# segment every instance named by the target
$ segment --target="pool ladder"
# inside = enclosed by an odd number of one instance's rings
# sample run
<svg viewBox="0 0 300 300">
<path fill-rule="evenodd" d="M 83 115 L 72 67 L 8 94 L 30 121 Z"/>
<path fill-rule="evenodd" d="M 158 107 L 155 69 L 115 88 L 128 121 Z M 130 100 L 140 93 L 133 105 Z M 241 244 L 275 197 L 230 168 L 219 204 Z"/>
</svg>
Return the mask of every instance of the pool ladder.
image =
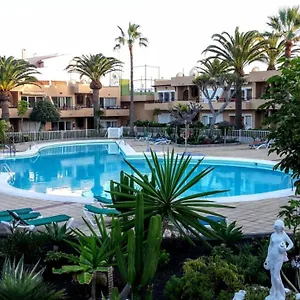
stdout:
<svg viewBox="0 0 300 300">
<path fill-rule="evenodd" d="M 0 174 L 4 173 L 3 172 L 3 170 L 7 173 L 8 173 L 11 178 L 14 174 L 10 168 L 6 163 L 2 163 L 0 166 Z"/>
<path fill-rule="evenodd" d="M 291 176 L 288 174 L 286 174 L 282 180 L 280 184 L 280 186 L 283 184 L 286 178 L 290 178 L 291 188 L 293 192 L 294 189 L 294 182 L 292 176 Z"/>
</svg>

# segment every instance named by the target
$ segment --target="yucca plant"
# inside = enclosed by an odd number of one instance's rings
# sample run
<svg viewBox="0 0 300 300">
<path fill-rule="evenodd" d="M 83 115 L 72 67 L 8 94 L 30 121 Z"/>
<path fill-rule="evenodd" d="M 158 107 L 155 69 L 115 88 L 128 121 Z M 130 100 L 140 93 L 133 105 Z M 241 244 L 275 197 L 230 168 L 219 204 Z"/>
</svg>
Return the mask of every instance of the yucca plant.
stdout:
<svg viewBox="0 0 300 300">
<path fill-rule="evenodd" d="M 135 188 L 126 186 L 122 183 L 114 182 L 111 185 L 115 187 L 110 191 L 112 197 L 117 196 L 119 200 L 115 201 L 113 207 L 124 211 L 119 217 L 128 217 L 129 221 L 123 223 L 123 231 L 133 227 L 135 222 L 134 217 L 135 213 L 134 209 L 136 205 L 136 198 L 135 194 L 121 193 L 122 188 L 131 190 L 132 192 L 138 189 L 143 193 L 145 206 L 145 213 L 144 218 L 149 223 L 150 218 L 156 215 L 160 215 L 164 223 L 163 232 L 169 222 L 185 237 L 191 242 L 190 234 L 202 239 L 201 234 L 205 236 L 211 236 L 212 232 L 198 221 L 203 220 L 210 224 L 215 222 L 206 218 L 204 215 L 221 215 L 210 210 L 207 208 L 228 207 L 228 206 L 217 204 L 213 201 L 205 199 L 205 197 L 219 193 L 224 192 L 219 190 L 211 191 L 204 190 L 194 194 L 186 195 L 186 192 L 196 185 L 202 179 L 214 169 L 209 167 L 199 172 L 197 170 L 202 160 L 200 160 L 194 164 L 191 164 L 191 156 L 181 155 L 175 155 L 174 149 L 163 156 L 162 162 L 158 157 L 155 152 L 151 150 L 151 159 L 144 155 L 151 174 L 150 178 L 141 173 L 136 167 L 127 160 L 125 160 L 127 164 L 135 173 L 125 175 L 135 183 Z"/>
<path fill-rule="evenodd" d="M 22 257 L 17 264 L 15 260 L 12 262 L 8 259 L 5 260 L 2 271 L 2 277 L 0 283 L 0 300 L 50 300 L 65 299 L 65 294 L 63 290 L 57 291 L 50 285 L 43 282 L 42 272 L 43 273 L 45 269 L 38 270 L 38 262 L 31 271 L 24 268 L 24 257 Z"/>
</svg>

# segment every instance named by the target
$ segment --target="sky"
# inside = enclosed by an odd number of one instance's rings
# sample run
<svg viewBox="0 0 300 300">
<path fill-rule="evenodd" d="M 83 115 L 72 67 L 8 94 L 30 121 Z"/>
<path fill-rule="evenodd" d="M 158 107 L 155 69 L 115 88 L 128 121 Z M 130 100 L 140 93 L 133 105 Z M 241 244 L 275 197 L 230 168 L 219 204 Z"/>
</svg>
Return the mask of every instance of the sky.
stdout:
<svg viewBox="0 0 300 300">
<path fill-rule="evenodd" d="M 113 51 L 115 39 L 119 34 L 118 25 L 126 30 L 129 22 L 140 24 L 143 35 L 149 39 L 149 46 L 145 48 L 134 47 L 134 66 L 140 66 L 148 65 L 160 68 L 147 68 L 147 78 L 156 78 L 160 77 L 167 78 L 174 77 L 179 72 L 183 72 L 186 76 L 202 57 L 202 51 L 212 42 L 211 35 L 225 31 L 232 33 L 237 25 L 241 31 L 253 30 L 266 31 L 268 28 L 266 24 L 268 16 L 277 14 L 279 8 L 297 5 L 300 1 L 290 0 L 254 0 L 250 1 L 228 0 L 201 1 L 197 0 L 153 0 L 149 1 L 141 0 L 36 0 L 1 0 L 1 38 L 0 55 L 10 55 L 21 58 L 21 49 L 26 49 L 28 56 L 55 53 L 60 53 L 65 55 L 47 62 L 45 66 L 53 70 L 54 74 L 63 70 L 73 56 L 94 53 L 102 53 L 107 56 L 113 56 L 124 62 L 123 78 L 129 78 L 129 55 L 128 48 L 123 48 L 119 52 Z M 145 68 L 139 67 L 135 69 L 135 80 L 144 77 Z M 261 70 L 265 67 L 260 65 Z"/>
</svg>

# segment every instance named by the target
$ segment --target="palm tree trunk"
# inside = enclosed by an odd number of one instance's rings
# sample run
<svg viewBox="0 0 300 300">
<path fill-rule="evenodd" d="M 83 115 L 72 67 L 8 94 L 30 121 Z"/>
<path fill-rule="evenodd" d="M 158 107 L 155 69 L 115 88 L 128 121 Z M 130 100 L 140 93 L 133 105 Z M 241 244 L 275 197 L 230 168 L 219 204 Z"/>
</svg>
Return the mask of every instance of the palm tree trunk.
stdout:
<svg viewBox="0 0 300 300">
<path fill-rule="evenodd" d="M 100 129 L 99 118 L 99 110 L 100 106 L 99 103 L 99 99 L 100 89 L 93 89 L 93 104 L 94 122 L 94 129 L 98 130 Z"/>
<path fill-rule="evenodd" d="M 133 74 L 133 49 L 132 44 L 129 48 L 130 56 L 130 135 L 134 136 L 134 91 Z"/>
<path fill-rule="evenodd" d="M 235 121 L 236 129 L 238 130 L 243 128 L 242 115 L 242 89 L 241 78 L 239 77 L 236 82 L 236 91 L 235 110 Z"/>
<path fill-rule="evenodd" d="M 10 115 L 9 112 L 9 101 L 2 101 L 2 106 L 1 104 L 2 110 L 2 120 L 4 120 L 8 123 L 9 123 L 9 119 Z"/>
<path fill-rule="evenodd" d="M 289 40 L 288 39 L 285 43 L 285 57 L 288 59 L 292 58 L 291 57 L 293 42 Z"/>
</svg>

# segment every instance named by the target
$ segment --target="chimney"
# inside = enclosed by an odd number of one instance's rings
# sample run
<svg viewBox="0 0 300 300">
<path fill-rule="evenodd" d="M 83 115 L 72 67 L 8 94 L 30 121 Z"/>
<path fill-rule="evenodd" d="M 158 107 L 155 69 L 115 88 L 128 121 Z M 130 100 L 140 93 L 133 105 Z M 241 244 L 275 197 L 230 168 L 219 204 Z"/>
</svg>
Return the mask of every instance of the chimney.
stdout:
<svg viewBox="0 0 300 300">
<path fill-rule="evenodd" d="M 22 49 L 22 59 L 27 60 L 27 53 L 26 49 Z"/>
</svg>

